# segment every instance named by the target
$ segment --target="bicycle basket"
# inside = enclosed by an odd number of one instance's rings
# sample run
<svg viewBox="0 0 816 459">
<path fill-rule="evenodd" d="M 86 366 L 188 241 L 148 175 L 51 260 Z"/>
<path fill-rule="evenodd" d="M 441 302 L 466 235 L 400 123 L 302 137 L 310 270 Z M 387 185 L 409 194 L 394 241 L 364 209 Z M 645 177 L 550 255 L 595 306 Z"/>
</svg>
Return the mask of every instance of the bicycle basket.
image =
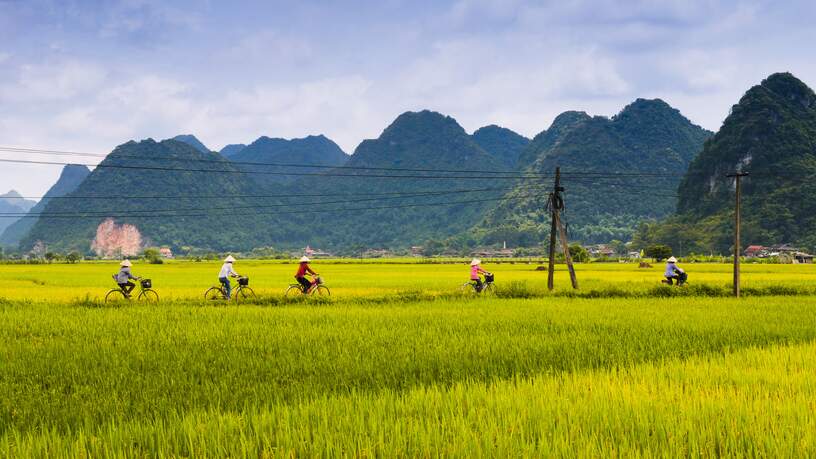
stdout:
<svg viewBox="0 0 816 459">
<path fill-rule="evenodd" d="M 249 284 L 249 278 L 247 277 L 240 277 L 238 280 L 239 285 L 244 286 L 248 286 Z"/>
<path fill-rule="evenodd" d="M 494 275 L 492 274 L 485 274 L 485 282 L 491 283 L 494 282 Z"/>
<path fill-rule="evenodd" d="M 323 282 L 322 277 L 318 277 L 320 276 L 316 277 L 315 276 L 314 283 L 315 285 L 319 285 L 323 284 Z"/>
<path fill-rule="evenodd" d="M 142 278 L 141 283 L 142 288 L 147 289 L 152 288 L 152 280 L 150 279 L 143 279 Z"/>
</svg>

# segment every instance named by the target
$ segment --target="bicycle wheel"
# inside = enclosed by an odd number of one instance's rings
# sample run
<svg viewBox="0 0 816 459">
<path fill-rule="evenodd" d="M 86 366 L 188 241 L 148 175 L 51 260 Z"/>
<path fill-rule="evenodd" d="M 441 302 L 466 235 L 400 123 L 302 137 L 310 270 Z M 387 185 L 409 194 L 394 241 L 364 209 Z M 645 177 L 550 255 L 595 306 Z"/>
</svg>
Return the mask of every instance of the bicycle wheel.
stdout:
<svg viewBox="0 0 816 459">
<path fill-rule="evenodd" d="M 328 287 L 324 285 L 321 284 L 316 287 L 312 292 L 313 295 L 324 296 L 330 296 L 330 291 Z"/>
<path fill-rule="evenodd" d="M 302 295 L 303 291 L 301 285 L 297 284 L 292 284 L 286 289 L 285 293 L 285 297 L 290 298 L 296 297 Z"/>
<path fill-rule="evenodd" d="M 221 288 L 217 287 L 211 287 L 205 292 L 204 299 L 212 301 L 216 301 L 225 299 L 225 296 Z"/>
<path fill-rule="evenodd" d="M 234 293 L 234 299 L 236 303 L 241 302 L 247 300 L 255 299 L 256 295 L 252 289 L 248 287 L 239 287 Z"/>
<path fill-rule="evenodd" d="M 159 303 L 159 296 L 157 292 L 151 289 L 145 289 L 140 293 L 138 297 L 138 301 L 144 301 L 150 303 Z"/>
<path fill-rule="evenodd" d="M 495 293 L 495 289 L 494 284 L 492 282 L 484 284 L 484 285 L 481 293 L 487 295 L 491 295 Z"/>
<path fill-rule="evenodd" d="M 476 293 L 476 288 L 474 284 L 468 282 L 468 283 L 463 284 L 460 288 L 460 293 L 464 295 L 472 295 Z"/>
<path fill-rule="evenodd" d="M 112 303 L 123 302 L 127 300 L 124 292 L 120 289 L 113 289 L 108 292 L 105 297 L 105 303 Z"/>
</svg>

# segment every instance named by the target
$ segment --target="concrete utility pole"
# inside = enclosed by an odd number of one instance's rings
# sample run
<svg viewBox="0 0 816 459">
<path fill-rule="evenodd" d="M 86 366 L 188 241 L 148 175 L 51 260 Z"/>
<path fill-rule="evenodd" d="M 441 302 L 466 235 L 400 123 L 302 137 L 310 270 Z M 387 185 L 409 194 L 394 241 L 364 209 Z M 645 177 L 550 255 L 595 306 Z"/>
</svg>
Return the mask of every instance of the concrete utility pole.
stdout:
<svg viewBox="0 0 816 459">
<path fill-rule="evenodd" d="M 750 175 L 746 172 L 738 172 L 727 176 L 735 179 L 735 220 L 734 243 L 733 287 L 733 293 L 735 297 L 740 298 L 740 274 L 741 230 L 741 178 Z"/>
<path fill-rule="evenodd" d="M 548 207 L 551 212 L 551 227 L 549 252 L 548 275 L 548 290 L 554 290 L 554 264 L 556 237 L 558 234 L 569 272 L 573 289 L 578 289 L 578 284 L 571 256 L 569 252 L 569 247 L 565 229 L 561 220 L 560 214 L 564 207 L 563 197 L 560 194 L 565 190 L 560 184 L 560 167 L 557 167 L 555 173 L 555 182 L 553 192 L 549 195 Z"/>
</svg>

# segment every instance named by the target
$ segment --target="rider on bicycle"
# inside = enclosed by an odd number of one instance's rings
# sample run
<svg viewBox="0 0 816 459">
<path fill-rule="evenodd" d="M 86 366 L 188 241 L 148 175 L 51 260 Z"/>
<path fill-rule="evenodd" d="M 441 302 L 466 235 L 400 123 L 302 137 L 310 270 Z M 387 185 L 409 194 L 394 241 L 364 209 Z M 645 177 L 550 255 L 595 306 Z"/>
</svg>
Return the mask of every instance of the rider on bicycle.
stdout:
<svg viewBox="0 0 816 459">
<path fill-rule="evenodd" d="M 219 280 L 223 287 L 226 295 L 226 299 L 229 300 L 231 296 L 231 285 L 229 279 L 230 276 L 235 277 L 240 277 L 238 273 L 233 269 L 233 263 L 237 260 L 230 254 L 224 261 L 219 273 Z"/>
<path fill-rule="evenodd" d="M 132 282 L 130 282 L 131 279 L 136 280 L 142 279 L 132 274 L 131 269 L 132 263 L 126 259 L 120 263 L 120 270 L 114 277 L 117 283 L 124 293 L 127 298 L 129 298 L 131 293 L 136 285 Z"/>
<path fill-rule="evenodd" d="M 312 274 L 315 278 L 319 275 L 309 267 L 310 260 L 307 256 L 303 256 L 300 260 L 299 267 L 294 277 L 301 285 L 303 289 L 304 293 L 309 293 L 309 290 L 313 287 L 314 283 L 305 277 L 307 273 Z"/>
<path fill-rule="evenodd" d="M 673 256 L 667 260 L 666 268 L 664 274 L 664 275 L 668 284 L 672 285 L 674 280 L 676 280 L 678 285 L 682 285 L 685 281 L 687 277 L 685 271 L 676 264 L 678 260 Z"/>
<path fill-rule="evenodd" d="M 485 270 L 481 267 L 481 260 L 474 258 L 471 262 L 470 277 L 471 281 L 476 282 L 476 291 L 481 292 L 484 286 L 484 285 L 480 277 L 480 274 L 490 275 L 490 273 Z"/>
</svg>

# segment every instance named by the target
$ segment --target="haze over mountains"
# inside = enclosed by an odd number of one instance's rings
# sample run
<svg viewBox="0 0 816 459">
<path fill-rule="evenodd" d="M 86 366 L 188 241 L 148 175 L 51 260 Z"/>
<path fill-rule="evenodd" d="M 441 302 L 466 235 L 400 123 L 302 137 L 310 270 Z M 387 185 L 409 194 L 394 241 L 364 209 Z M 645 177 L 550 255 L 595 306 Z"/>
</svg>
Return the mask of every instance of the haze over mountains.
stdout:
<svg viewBox="0 0 816 459">
<path fill-rule="evenodd" d="M 22 238 L 27 234 L 37 221 L 33 216 L 44 212 L 50 200 L 61 197 L 73 192 L 85 179 L 90 174 L 90 170 L 85 166 L 79 165 L 65 165 L 56 183 L 50 188 L 39 202 L 24 211 L 30 212 L 32 216 L 20 219 L 0 230 L 0 244 L 10 246 L 14 246 L 18 245 Z"/>
<path fill-rule="evenodd" d="M 15 214 L 27 212 L 36 205 L 35 201 L 23 199 L 21 195 L 14 190 L 12 190 L 4 194 L 0 195 L 0 215 L 5 214 Z M 0 235 L 8 227 L 17 221 L 19 217 L 0 216 Z"/>
<path fill-rule="evenodd" d="M 364 140 L 350 157 L 324 135 L 289 140 L 266 137 L 213 152 L 191 134 L 159 142 L 151 140 L 122 144 L 74 190 L 76 195 L 111 196 L 110 200 L 60 199 L 45 203 L 45 213 L 70 215 L 76 218 L 40 218 L 20 240 L 24 250 L 40 239 L 58 250 L 88 250 L 98 225 L 107 218 L 137 227 L 146 244 L 218 250 L 246 250 L 256 247 L 298 248 L 308 244 L 332 249 L 354 247 L 408 247 L 434 240 L 462 250 L 484 244 L 539 245 L 546 239 L 550 220 L 544 204 L 557 166 L 563 170 L 570 238 L 584 242 L 607 242 L 613 239 L 629 240 L 640 224 L 664 219 L 674 212 L 680 195 L 680 215 L 663 224 L 683 225 L 689 232 L 691 223 L 713 222 L 702 231 L 711 236 L 703 246 L 721 249 L 724 242 L 714 235 L 726 234 L 730 192 L 726 182 L 711 177 L 741 164 L 778 173 L 782 169 L 815 174 L 816 112 L 813 92 L 790 74 L 776 74 L 746 93 L 716 136 L 696 125 L 662 100 L 637 99 L 610 119 L 575 111 L 564 112 L 532 140 L 493 124 L 469 134 L 451 117 L 431 111 L 407 112 L 397 117 L 377 139 Z M 811 221 L 815 191 L 807 180 L 761 193 L 770 184 L 757 178 L 746 187 L 747 203 L 759 210 L 746 233 L 757 239 L 815 244 L 798 223 Z M 641 242 L 668 241 L 671 231 L 662 233 L 651 223 L 637 232 Z M 145 169 L 117 169 L 115 165 L 134 165 L 134 156 Z M 703 189 L 710 190 L 702 199 L 697 194 Z"/>
</svg>

